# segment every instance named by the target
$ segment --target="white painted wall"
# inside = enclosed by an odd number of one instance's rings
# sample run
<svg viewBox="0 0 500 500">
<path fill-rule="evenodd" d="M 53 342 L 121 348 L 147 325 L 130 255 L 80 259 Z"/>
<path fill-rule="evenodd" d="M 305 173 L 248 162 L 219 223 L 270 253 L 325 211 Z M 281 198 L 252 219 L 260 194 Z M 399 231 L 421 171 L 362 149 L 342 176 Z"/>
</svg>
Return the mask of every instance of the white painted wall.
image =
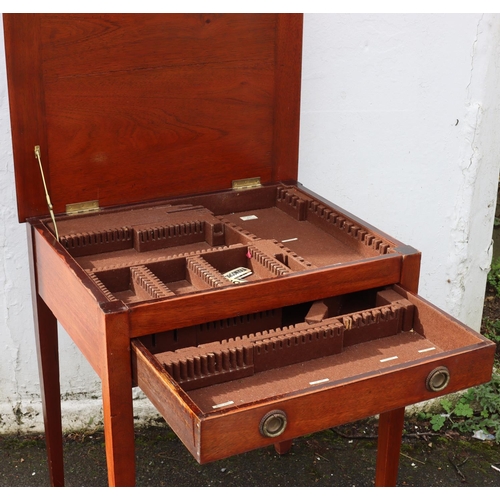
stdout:
<svg viewBox="0 0 500 500">
<path fill-rule="evenodd" d="M 499 91 L 500 17 L 492 14 L 383 14 L 377 15 L 306 15 L 305 24 L 299 180 L 325 197 L 423 253 L 420 293 L 473 328 L 479 330 L 487 271 L 491 260 L 491 239 L 500 157 L 500 95 Z"/>
<path fill-rule="evenodd" d="M 497 61 L 500 50 L 500 16 L 491 14 L 397 15 L 310 14 L 305 16 L 302 119 L 299 180 L 323 196 L 422 252 L 421 294 L 474 328 L 479 329 L 486 275 L 490 260 L 490 246 L 500 158 L 498 135 L 500 123 L 500 68 Z M 17 220 L 3 47 L 0 51 L 0 241 L 0 432 L 41 430 L 41 414 L 32 317 L 25 228 Z M 84 358 L 79 354 L 63 330 L 60 339 L 64 424 L 67 429 L 100 421 L 100 383 Z M 137 393 L 136 411 L 143 418 L 156 415 L 150 404 Z"/>
</svg>

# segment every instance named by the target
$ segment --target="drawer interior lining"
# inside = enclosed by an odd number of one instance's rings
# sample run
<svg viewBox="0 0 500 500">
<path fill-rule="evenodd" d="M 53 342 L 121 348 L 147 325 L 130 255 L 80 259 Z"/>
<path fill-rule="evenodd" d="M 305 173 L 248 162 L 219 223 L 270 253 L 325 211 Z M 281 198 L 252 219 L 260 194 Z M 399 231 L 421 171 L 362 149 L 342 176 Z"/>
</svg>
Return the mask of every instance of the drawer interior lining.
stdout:
<svg viewBox="0 0 500 500">
<path fill-rule="evenodd" d="M 256 373 L 251 377 L 242 378 L 188 391 L 189 396 L 204 414 L 209 414 L 223 407 L 232 408 L 259 400 L 264 400 L 317 387 L 333 381 L 339 381 L 404 363 L 422 359 L 430 355 L 442 352 L 441 348 L 415 332 L 401 332 L 396 336 L 381 338 L 347 347 L 341 353 L 309 360 L 305 362 Z"/>
<path fill-rule="evenodd" d="M 184 328 L 144 337 L 143 342 L 173 379 L 186 390 L 194 390 L 211 385 L 246 377 L 252 377 L 258 373 L 308 362 L 313 359 L 340 354 L 350 347 L 378 339 L 413 331 L 415 309 L 412 303 L 391 289 L 382 289 L 361 292 L 340 297 L 335 297 L 294 306 Z M 365 307 L 359 307 L 360 301 Z"/>
</svg>

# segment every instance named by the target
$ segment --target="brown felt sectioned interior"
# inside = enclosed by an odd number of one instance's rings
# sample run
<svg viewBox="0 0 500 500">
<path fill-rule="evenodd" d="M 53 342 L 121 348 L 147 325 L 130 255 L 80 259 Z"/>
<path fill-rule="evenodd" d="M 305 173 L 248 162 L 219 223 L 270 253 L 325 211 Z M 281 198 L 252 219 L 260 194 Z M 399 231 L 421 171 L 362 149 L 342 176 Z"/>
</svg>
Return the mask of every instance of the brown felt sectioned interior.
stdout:
<svg viewBox="0 0 500 500">
<path fill-rule="evenodd" d="M 58 223 L 59 238 L 62 244 L 111 300 L 118 298 L 128 303 L 179 295 L 205 289 L 233 285 L 223 274 L 237 267 L 247 267 L 253 272 L 246 280 L 251 281 L 282 276 L 303 270 L 335 265 L 394 252 L 394 245 L 303 194 L 294 187 L 279 186 L 275 190 L 274 206 L 262 206 L 262 201 L 257 193 L 252 205 L 242 212 L 216 215 L 204 207 L 187 204 L 163 205 L 91 217 L 69 218 Z"/>
</svg>

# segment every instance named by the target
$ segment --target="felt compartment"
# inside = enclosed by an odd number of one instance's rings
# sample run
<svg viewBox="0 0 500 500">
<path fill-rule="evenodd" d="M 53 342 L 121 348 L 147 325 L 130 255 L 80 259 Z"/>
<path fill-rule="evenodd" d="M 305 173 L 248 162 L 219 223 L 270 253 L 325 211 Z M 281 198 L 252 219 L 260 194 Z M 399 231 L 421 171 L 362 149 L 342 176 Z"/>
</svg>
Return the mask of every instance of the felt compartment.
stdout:
<svg viewBox="0 0 500 500">
<path fill-rule="evenodd" d="M 386 255 L 394 251 L 393 244 L 374 234 L 346 216 L 335 212 L 293 186 L 279 185 L 249 190 L 253 193 L 229 192 L 225 201 L 221 204 L 219 195 L 215 194 L 126 209 L 116 209 L 100 213 L 62 217 L 58 224 L 61 243 L 87 273 L 108 300 L 120 300 L 131 305 L 149 300 L 164 299 L 208 289 L 229 286 L 287 275 L 292 273 Z M 240 282 L 230 281 L 223 274 L 240 267 L 247 268 L 252 273 Z M 234 206 L 235 212 L 228 212 Z"/>
<path fill-rule="evenodd" d="M 150 348 L 164 368 L 183 389 L 192 390 L 255 375 L 259 373 L 342 353 L 346 348 L 411 331 L 413 326 L 414 306 L 402 296 L 394 292 L 372 290 L 370 294 L 365 292 L 344 297 L 335 297 L 291 307 L 240 318 L 232 318 L 151 336 L 144 343 Z M 349 313 L 345 312 L 365 298 L 364 309 Z"/>
<path fill-rule="evenodd" d="M 197 291 L 229 286 L 264 279 L 268 279 L 286 275 L 291 271 L 283 262 L 281 247 L 271 242 L 258 242 L 251 246 L 236 245 L 232 247 L 212 250 L 202 253 L 193 253 L 187 256 L 158 259 L 154 261 L 149 260 L 143 263 L 135 263 L 89 270 L 89 276 L 109 300 L 120 300 L 128 304 L 192 293 Z M 223 274 L 240 267 L 248 269 L 251 274 L 237 282 L 231 280 Z M 280 260 L 273 255 L 282 256 Z"/>
</svg>

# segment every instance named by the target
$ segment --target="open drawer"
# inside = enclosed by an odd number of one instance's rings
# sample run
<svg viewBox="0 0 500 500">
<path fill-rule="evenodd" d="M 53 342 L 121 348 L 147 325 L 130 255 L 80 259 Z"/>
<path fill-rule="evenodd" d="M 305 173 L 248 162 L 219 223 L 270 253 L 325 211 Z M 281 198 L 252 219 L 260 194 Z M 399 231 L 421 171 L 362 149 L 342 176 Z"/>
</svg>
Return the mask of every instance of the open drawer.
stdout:
<svg viewBox="0 0 500 500">
<path fill-rule="evenodd" d="M 132 340 L 134 381 L 146 394 L 199 463 L 204 463 L 297 437 L 487 382 L 491 376 L 495 345 L 419 297 L 395 285 L 254 314 L 165 332 Z"/>
</svg>

